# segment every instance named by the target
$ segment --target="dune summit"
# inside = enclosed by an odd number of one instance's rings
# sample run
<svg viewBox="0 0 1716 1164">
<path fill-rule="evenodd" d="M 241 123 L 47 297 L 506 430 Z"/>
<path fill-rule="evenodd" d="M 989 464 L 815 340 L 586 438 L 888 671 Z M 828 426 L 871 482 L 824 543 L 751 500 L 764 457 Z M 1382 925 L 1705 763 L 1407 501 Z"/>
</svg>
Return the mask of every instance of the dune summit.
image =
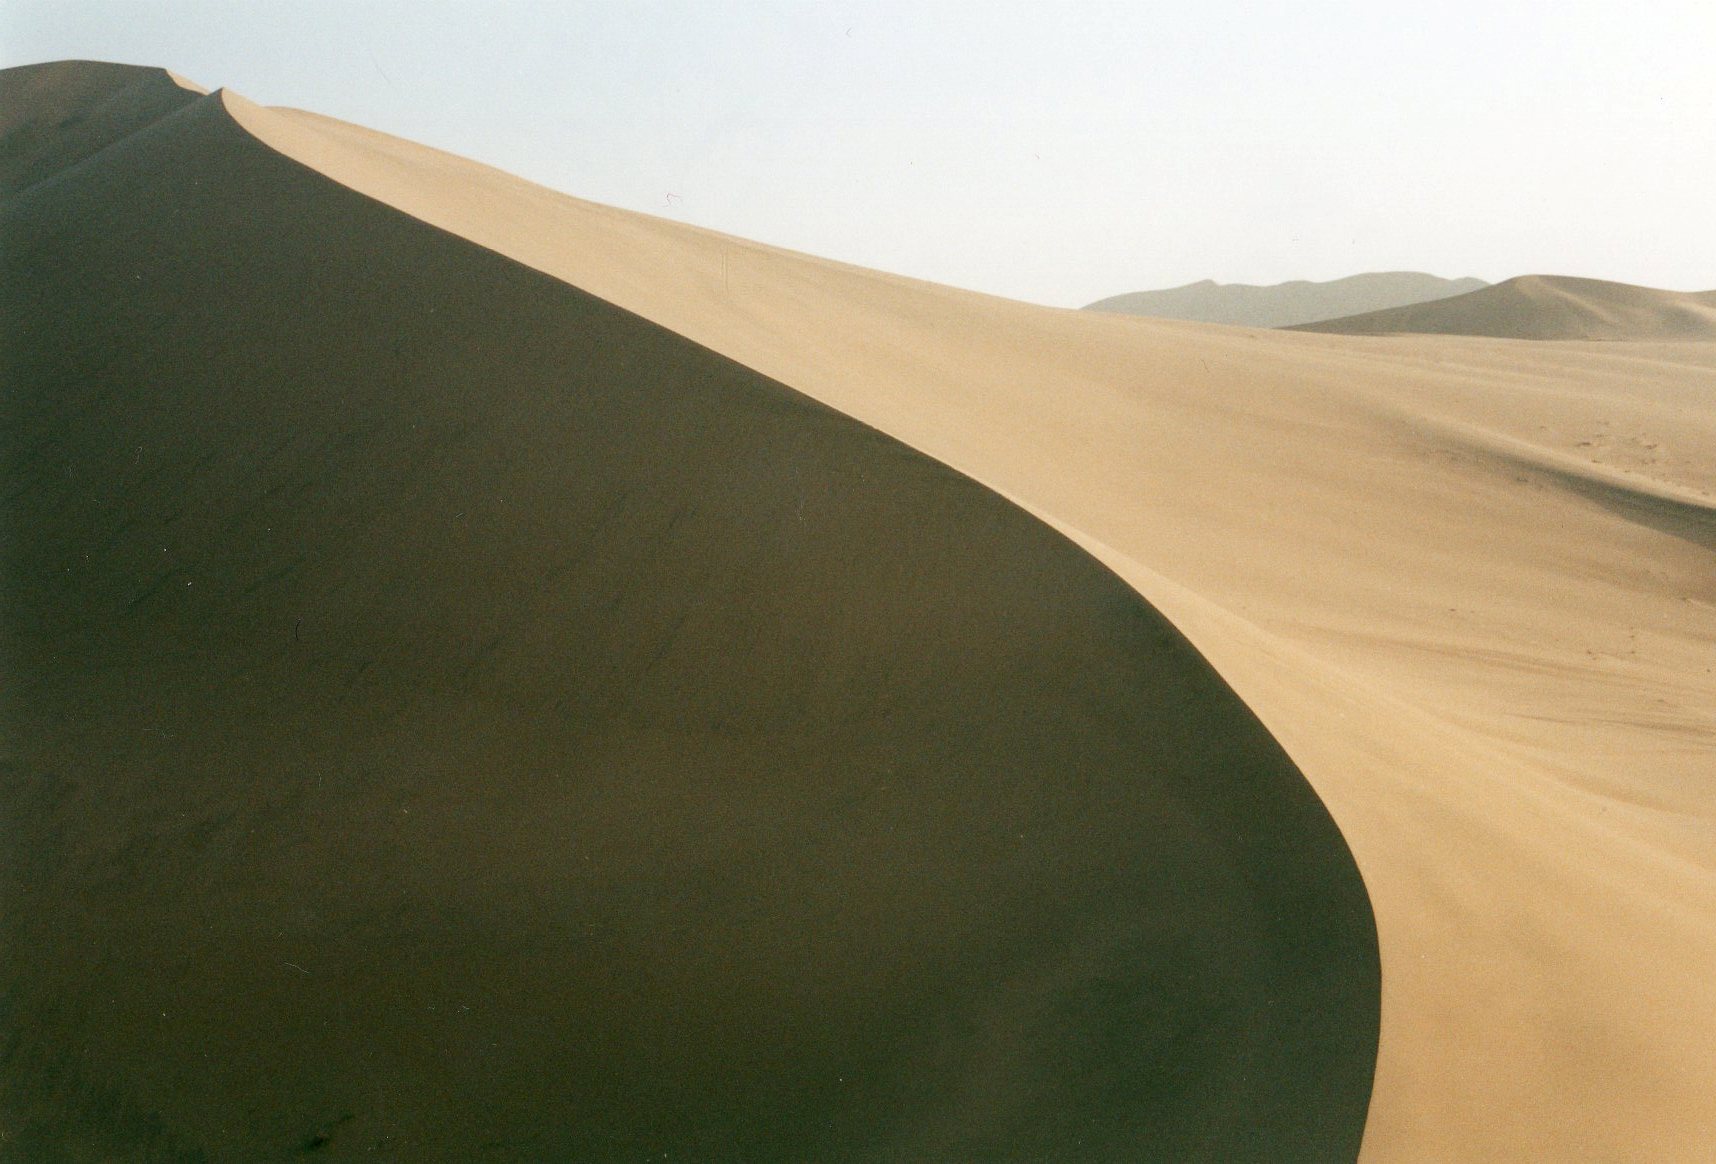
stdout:
<svg viewBox="0 0 1716 1164">
<path fill-rule="evenodd" d="M 12 189 L 0 220 L 4 264 L 5 1006 L 0 1114 L 17 1150 L 45 1157 L 254 1159 L 391 1152 L 410 1159 L 1333 1158 L 1356 1153 L 1374 1071 L 1379 989 L 1374 923 L 1355 864 L 1320 800 L 1254 714 L 1146 600 L 1059 531 L 921 451 L 640 316 L 385 205 L 283 155 L 233 119 L 231 95 L 195 96 L 158 116 L 159 74 L 139 72 L 133 131 Z M 8 77 L 63 120 L 82 73 L 57 67 L 48 79 Z M 36 157 L 52 157 L 52 135 L 22 119 Z"/>
<path fill-rule="evenodd" d="M 1556 276 L 1524 276 L 1456 297 L 1306 324 L 1298 330 L 1354 335 L 1431 334 L 1545 340 L 1669 341 L 1682 340 L 1716 340 L 1716 291 L 1697 293 L 1674 292 L 1591 279 Z"/>
<path fill-rule="evenodd" d="M 0 70 L 0 194 L 9 194 L 68 169 L 110 145 L 185 107 L 203 93 L 199 88 L 164 70 L 86 61 L 67 61 L 33 67 Z"/>
<path fill-rule="evenodd" d="M 1487 286 L 1474 278 L 1446 279 L 1419 272 L 1376 272 L 1324 282 L 1295 281 L 1265 286 L 1204 281 L 1170 289 L 1130 293 L 1109 297 L 1086 306 L 1088 310 L 1190 321 L 1273 328 L 1324 320 L 1455 296 Z"/>
</svg>

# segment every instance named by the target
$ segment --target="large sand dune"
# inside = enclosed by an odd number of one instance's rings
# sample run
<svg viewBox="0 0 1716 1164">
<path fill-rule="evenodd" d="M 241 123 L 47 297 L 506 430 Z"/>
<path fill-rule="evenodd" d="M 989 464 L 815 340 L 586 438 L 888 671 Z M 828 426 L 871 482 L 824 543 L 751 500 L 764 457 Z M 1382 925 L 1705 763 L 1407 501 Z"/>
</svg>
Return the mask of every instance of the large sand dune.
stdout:
<svg viewBox="0 0 1716 1164">
<path fill-rule="evenodd" d="M 1383 1019 L 1362 1155 L 1369 1160 L 1699 1159 L 1716 1139 L 1716 853 L 1710 773 L 1716 769 L 1716 408 L 1716 343 L 1519 343 L 1455 336 L 1369 338 L 1233 329 L 1036 308 L 831 263 L 564 197 L 465 161 L 306 113 L 262 109 L 224 93 L 222 107 L 257 140 L 321 175 L 571 285 L 678 334 L 892 436 L 1005 495 L 1086 547 L 1173 621 L 1282 744 L 1333 814 L 1364 875 L 1381 945 Z M 300 575 L 301 596 L 411 593 L 415 569 L 367 548 L 398 543 L 404 516 L 364 523 L 348 509 L 351 582 Z M 117 748 L 79 736 L 116 704 L 43 661 L 32 704 L 62 721 L 57 763 Z M 446 723 L 420 711 L 406 721 L 428 741 L 406 753 L 429 791 L 468 760 L 466 723 L 504 720 L 435 690 Z M 313 772 L 332 747 L 264 736 L 291 720 L 258 715 L 263 678 L 220 730 L 255 734 L 244 753 Z M 408 898 L 454 848 L 414 848 L 373 791 L 367 804 L 379 840 L 365 860 L 410 864 L 390 892 Z M 284 383 L 306 345 L 291 317 L 263 343 L 202 343 L 197 359 L 239 347 L 259 383 Z M 76 536 L 39 556 L 33 602 L 86 611 L 102 589 L 75 589 L 43 564 L 75 565 Z M 1112 689 L 1114 657 L 1149 667 L 1123 642 L 1092 674 L 1066 655 L 1038 661 L 1084 692 Z M 84 464 L 123 469 L 119 439 L 101 460 L 14 460 L 69 497 Z M 1086 618 L 1079 585 L 1042 602 L 1070 606 L 1018 655 L 1033 658 Z M 324 698 L 374 710 L 402 696 L 339 695 L 362 649 L 320 671 Z M 410 654 L 401 635 L 387 684 L 460 656 L 451 641 Z M 141 306 L 109 324 L 140 367 L 153 358 Z M 315 298 L 324 252 L 300 237 L 288 282 Z M 913 487 L 896 465 L 886 494 L 934 499 L 965 489 L 953 475 Z M 1001 546 L 985 557 L 960 534 L 957 552 L 988 578 L 1019 569 Z M 440 284 L 428 283 L 411 337 L 442 337 Z M 534 547 L 545 533 L 499 520 L 496 501 L 483 528 Z M 526 708 L 544 673 L 524 670 L 498 701 Z M 101 496 L 117 506 L 135 482 L 124 477 L 80 502 L 91 529 Z M 450 919 L 413 916 L 387 923 L 429 942 Z M 1108 722 L 1153 684 L 1134 680 L 1099 708 Z M 464 606 L 437 597 L 429 624 L 471 625 Z M 392 752 L 350 766 L 386 790 Z M 143 574 L 111 563 L 98 575 L 116 596 Z M 454 333 L 472 343 L 508 318 L 494 311 Z M 393 606 L 373 600 L 339 626 L 350 634 Z M 1043 1110 L 1002 1091 L 988 1118 Z M 418 491 L 474 472 L 468 452 L 455 473 L 409 478 Z M 981 652 L 961 682 L 983 687 L 997 664 Z M 328 335 L 349 337 L 359 319 L 331 308 Z M 65 830 L 75 811 L 39 809 L 40 828 Z M 460 920 L 481 919 L 496 899 L 463 897 Z M 136 763 L 159 765 L 163 744 L 138 737 Z M 277 494 L 324 476 L 308 459 Z M 240 288 L 258 274 L 242 256 L 225 277 Z M 1213 1154 L 1280 1158 L 1252 1141 Z M 368 279 L 385 288 L 401 273 L 368 263 Z M 905 620 L 922 595 L 905 595 L 886 617 Z M 1046 917 L 1066 909 L 1058 887 L 1041 898 Z M 344 309 L 354 296 L 339 280 L 325 297 Z M 1004 893 L 959 904 L 1005 911 Z M 1058 1141 L 1067 1156 L 1103 1158 L 1087 1146 Z M 489 874 L 466 834 L 473 880 Z M 470 674 L 509 660 L 499 645 Z M 455 345 L 411 363 L 432 369 Z M 398 400 L 359 415 L 397 415 Z M 203 614 L 159 625 L 205 626 Z M 234 424 L 258 401 L 231 404 Z M 472 561 L 504 563 L 488 545 Z M 165 396 L 154 423 L 172 424 Z"/>
<path fill-rule="evenodd" d="M 299 1154 L 410 1159 L 1326 1159 L 1356 1152 L 1372 1078 L 1379 1004 L 1374 924 L 1355 865 L 1320 801 L 1253 714 L 1145 600 L 1057 531 L 939 462 L 649 321 L 342 187 L 256 141 L 210 96 L 12 198 L 4 209 L 5 1011 L 0 1127 L 27 1158 L 266 1160 Z"/>
<path fill-rule="evenodd" d="M 1088 305 L 1088 310 L 1190 321 L 1261 327 L 1281 327 L 1331 319 L 1453 296 L 1479 289 L 1487 285 L 1475 278 L 1445 279 L 1419 272 L 1372 272 L 1324 282 L 1294 281 L 1271 285 L 1223 284 L 1207 280 L 1179 287 L 1112 296 Z"/>
<path fill-rule="evenodd" d="M 1355 335 L 1423 334 L 1460 335 L 1539 340 L 1716 340 L 1716 292 L 1683 293 L 1591 279 L 1554 276 L 1523 276 L 1456 297 L 1305 324 L 1299 330 Z"/>
<path fill-rule="evenodd" d="M 1716 487 L 1716 344 L 1522 344 L 1453 337 L 1374 339 L 1235 330 L 1037 308 L 831 263 L 564 197 L 462 160 L 316 116 L 232 102 L 238 118 L 265 141 L 356 188 L 592 291 L 871 423 L 996 487 L 1081 539 L 1184 629 L 1300 763 L 1352 843 L 1375 908 L 1384 957 L 1383 1030 L 1365 1150 L 1370 1159 L 1696 1158 L 1716 1136 L 1709 1094 L 1716 1064 L 1716 876 L 1708 776 L 1716 760 L 1710 531 Z"/>
</svg>

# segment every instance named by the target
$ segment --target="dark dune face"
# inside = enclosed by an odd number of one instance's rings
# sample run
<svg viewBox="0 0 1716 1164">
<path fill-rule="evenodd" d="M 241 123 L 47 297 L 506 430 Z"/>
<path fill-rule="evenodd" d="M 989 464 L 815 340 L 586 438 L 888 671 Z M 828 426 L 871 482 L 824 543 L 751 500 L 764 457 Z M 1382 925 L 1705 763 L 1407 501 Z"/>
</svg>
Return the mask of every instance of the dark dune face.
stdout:
<svg viewBox="0 0 1716 1164">
<path fill-rule="evenodd" d="M 396 1159 L 1336 1159 L 1357 1153 L 1376 1050 L 1379 981 L 1372 916 L 1352 860 L 1318 800 L 1262 727 L 1165 620 L 1084 553 L 995 495 L 890 439 L 613 306 L 384 208 L 270 152 L 204 98 L 5 204 L 0 486 L 4 594 L 3 947 L 0 1121 L 25 1159 L 247 1159 L 392 1153 Z"/>
<path fill-rule="evenodd" d="M 0 71 L 0 197 L 8 196 L 62 172 L 197 100 L 200 94 L 175 82 L 165 70 L 87 61 L 66 61 Z"/>
</svg>

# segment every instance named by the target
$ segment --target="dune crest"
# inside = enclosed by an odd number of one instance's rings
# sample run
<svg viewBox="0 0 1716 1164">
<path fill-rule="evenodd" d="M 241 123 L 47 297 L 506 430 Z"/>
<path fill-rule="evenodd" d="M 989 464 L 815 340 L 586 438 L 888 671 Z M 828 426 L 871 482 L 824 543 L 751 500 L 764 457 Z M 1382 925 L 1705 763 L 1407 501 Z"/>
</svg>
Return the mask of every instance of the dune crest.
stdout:
<svg viewBox="0 0 1716 1164">
<path fill-rule="evenodd" d="M 61 172 L 186 106 L 207 92 L 167 70 L 87 61 L 65 61 L 39 66 L 0 70 L 0 198 Z"/>
<path fill-rule="evenodd" d="M 1716 345 L 1679 342 L 1503 344 L 1451 334 L 1384 339 L 1247 331 L 1042 309 L 833 263 L 566 197 L 464 160 L 311 114 L 263 109 L 223 93 L 230 114 L 261 142 L 350 188 L 593 294 L 878 428 L 1011 498 L 1083 545 L 1170 618 L 1265 724 L 1327 804 L 1362 869 L 1382 944 L 1382 1031 L 1363 1154 L 1367 1160 L 1697 1158 L 1716 1137 L 1709 1095 L 1716 1068 L 1716 863 L 1711 854 L 1716 687 L 1708 662 L 1716 609 L 1706 512 L 1716 493 Z"/>
<path fill-rule="evenodd" d="M 1043 309 L 816 259 L 563 196 L 474 163 L 314 115 L 238 104 L 233 115 L 266 142 L 345 184 L 614 302 L 909 442 L 1074 533 L 1182 629 L 1286 747 L 1334 814 L 1362 869 L 1377 917 L 1384 965 L 1382 1042 L 1364 1149 L 1367 1159 L 1689 1158 L 1716 1137 L 1707 1097 L 1716 1067 L 1716 887 L 1708 774 L 1716 763 L 1710 550 L 1665 528 L 1656 509 L 1606 505 L 1568 481 L 1472 447 L 1477 432 L 1696 497 L 1716 497 L 1716 347 L 1707 344 L 1509 345 L 1451 335 L 1374 341 L 1276 331 L 1216 333 L 1197 325 Z"/>
<path fill-rule="evenodd" d="M 1684 293 L 1583 278 L 1533 275 L 1516 278 L 1457 297 L 1302 325 L 1297 330 L 1352 335 L 1431 334 L 1543 340 L 1664 341 L 1716 340 L 1716 292 Z"/>
<path fill-rule="evenodd" d="M 258 142 L 211 95 L 5 201 L 0 499 L 6 662 L 0 1114 L 17 1151 L 42 1157 L 265 1159 L 391 1153 L 407 1159 L 1331 1159 L 1357 1152 L 1373 1073 L 1379 988 L 1374 927 L 1357 868 L 1321 802 L 1254 715 L 1168 622 L 1099 562 L 1015 505 L 903 443 L 618 307 L 349 190 Z"/>
</svg>

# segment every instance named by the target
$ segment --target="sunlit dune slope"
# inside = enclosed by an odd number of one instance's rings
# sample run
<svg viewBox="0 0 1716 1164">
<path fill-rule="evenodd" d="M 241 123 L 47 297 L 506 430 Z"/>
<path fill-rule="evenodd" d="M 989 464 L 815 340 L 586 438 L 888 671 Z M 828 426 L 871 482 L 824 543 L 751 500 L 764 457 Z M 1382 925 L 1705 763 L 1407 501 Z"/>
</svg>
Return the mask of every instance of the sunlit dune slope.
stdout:
<svg viewBox="0 0 1716 1164">
<path fill-rule="evenodd" d="M 1555 276 L 1524 276 L 1456 297 L 1303 325 L 1299 330 L 1356 335 L 1436 334 L 1543 340 L 1604 340 L 1637 341 L 1716 340 L 1716 292 L 1683 293 L 1590 279 Z"/>
<path fill-rule="evenodd" d="M 1480 279 L 1444 279 L 1421 272 L 1371 272 L 1325 282 L 1295 281 L 1266 286 L 1223 284 L 1207 280 L 1179 287 L 1117 295 L 1090 304 L 1084 309 L 1181 320 L 1263 327 L 1282 327 L 1405 305 L 1461 294 L 1486 286 Z"/>
<path fill-rule="evenodd" d="M 45 1158 L 267 1160 L 296 1154 L 413 1159 L 1334 1159 L 1357 1151 L 1373 1071 L 1379 989 L 1374 930 L 1358 871 L 1320 801 L 1247 707 L 1139 594 L 1058 532 L 944 464 L 652 322 L 335 184 L 249 136 L 218 96 L 198 100 L 5 203 L 0 511 L 4 574 L 4 1009 L 0 1108 L 11 1143 Z"/>
<path fill-rule="evenodd" d="M 340 181 L 645 316 L 877 427 L 1008 494 L 1081 540 L 1175 621 L 1284 744 L 1334 814 L 1364 873 L 1383 944 L 1383 1028 L 1364 1153 L 1369 1160 L 1699 1159 L 1716 1137 L 1716 847 L 1711 844 L 1716 756 L 1716 344 L 1536 343 L 1465 337 L 1366 338 L 1242 330 L 1042 309 L 843 266 L 558 195 L 472 163 L 316 116 L 231 101 L 236 116 L 264 141 Z"/>
</svg>

